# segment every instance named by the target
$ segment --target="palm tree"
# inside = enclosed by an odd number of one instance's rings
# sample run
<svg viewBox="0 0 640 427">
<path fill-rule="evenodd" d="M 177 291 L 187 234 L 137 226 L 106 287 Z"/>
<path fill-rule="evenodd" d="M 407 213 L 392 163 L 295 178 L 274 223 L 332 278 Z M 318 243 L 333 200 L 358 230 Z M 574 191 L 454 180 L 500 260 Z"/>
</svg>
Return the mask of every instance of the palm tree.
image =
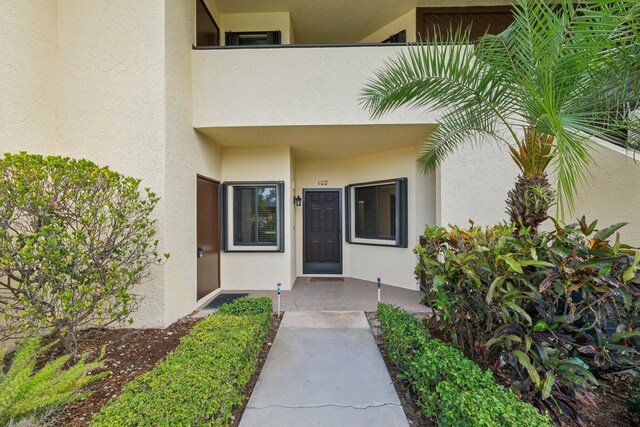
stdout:
<svg viewBox="0 0 640 427">
<path fill-rule="evenodd" d="M 468 31 L 449 32 L 445 37 L 438 36 L 428 45 L 419 43 L 386 63 L 367 83 L 362 93 L 361 104 L 376 118 L 401 106 L 435 109 L 444 111 L 438 127 L 426 140 L 418 160 L 424 171 L 434 169 L 451 152 L 470 142 L 488 143 L 497 141 L 506 144 L 521 173 L 513 190 L 508 193 L 507 211 L 518 228 L 527 227 L 534 233 L 556 199 L 560 216 L 572 209 L 577 186 L 586 175 L 593 160 L 590 148 L 590 139 L 638 126 L 637 115 L 632 114 L 639 96 L 640 56 L 640 4 L 635 0 L 588 0 L 575 5 L 569 0 L 551 4 L 538 0 L 516 0 L 513 25 L 499 35 L 484 35 L 472 46 Z M 547 172 L 554 171 L 556 182 L 555 191 L 548 181 Z M 638 141 L 628 138 L 631 146 Z"/>
</svg>

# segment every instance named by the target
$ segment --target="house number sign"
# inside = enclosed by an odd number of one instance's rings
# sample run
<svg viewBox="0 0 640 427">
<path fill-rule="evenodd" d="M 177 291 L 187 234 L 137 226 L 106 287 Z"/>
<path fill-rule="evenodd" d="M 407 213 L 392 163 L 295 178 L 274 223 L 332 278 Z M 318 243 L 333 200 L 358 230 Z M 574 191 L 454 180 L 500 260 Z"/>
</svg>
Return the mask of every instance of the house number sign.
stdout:
<svg viewBox="0 0 640 427">
<path fill-rule="evenodd" d="M 328 180 L 318 180 L 318 185 L 321 186 L 327 186 L 328 184 Z"/>
</svg>

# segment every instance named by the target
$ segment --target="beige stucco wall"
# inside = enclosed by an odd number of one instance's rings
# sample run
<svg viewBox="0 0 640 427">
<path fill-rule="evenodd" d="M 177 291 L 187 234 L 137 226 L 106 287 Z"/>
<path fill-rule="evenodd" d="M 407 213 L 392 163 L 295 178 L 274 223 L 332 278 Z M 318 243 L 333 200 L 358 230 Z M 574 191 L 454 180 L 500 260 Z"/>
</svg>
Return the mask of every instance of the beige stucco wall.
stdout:
<svg viewBox="0 0 640 427">
<path fill-rule="evenodd" d="M 403 30 L 406 31 L 407 42 L 416 42 L 416 9 L 414 8 L 391 22 L 380 29 L 374 32 L 360 41 L 362 43 L 378 43 L 395 34 Z"/>
<path fill-rule="evenodd" d="M 296 194 L 302 196 L 303 189 L 324 188 L 341 189 L 344 201 L 344 189 L 345 185 L 406 177 L 408 181 L 408 248 L 403 248 L 360 245 L 345 243 L 344 226 L 343 227 L 343 275 L 372 281 L 379 277 L 386 283 L 409 289 L 417 289 L 417 284 L 413 274 L 415 259 L 412 250 L 424 228 L 425 223 L 435 221 L 435 174 L 422 174 L 417 169 L 416 163 L 417 147 L 410 146 L 393 150 L 345 160 L 300 160 L 296 162 Z M 296 217 L 297 243 L 296 267 L 298 275 L 303 275 L 303 240 L 302 208 L 296 208 L 298 213 Z M 318 187 L 318 180 L 327 180 L 326 187 Z M 343 223 L 345 222 L 343 206 Z"/>
<path fill-rule="evenodd" d="M 274 147 L 245 147 L 235 148 L 225 147 L 222 151 L 222 181 L 246 181 L 250 182 L 265 181 L 284 181 L 284 212 L 285 252 L 255 253 L 230 252 L 221 254 L 221 281 L 225 289 L 274 289 L 279 281 L 282 285 L 282 289 L 291 289 L 295 278 L 292 274 L 292 260 L 291 251 L 295 251 L 295 243 L 292 233 L 293 228 L 292 221 L 293 198 L 292 193 L 292 153 L 290 148 L 285 146 Z"/>
<path fill-rule="evenodd" d="M 86 158 L 125 174 L 139 178 L 162 198 L 154 214 L 159 223 L 160 252 L 171 252 L 171 259 L 163 266 L 152 268 L 150 279 L 134 290 L 145 297 L 141 308 L 134 316 L 134 327 L 163 326 L 196 308 L 195 247 L 195 215 L 196 172 L 220 180 L 220 151 L 215 144 L 193 130 L 191 110 L 191 47 L 194 29 L 194 2 L 190 0 L 157 1 L 99 0 L 89 2 L 81 0 L 44 1 L 9 1 L 0 3 L 0 28 L 2 57 L 0 90 L 3 102 L 0 111 L 0 148 L 4 151 L 24 150 Z"/>
<path fill-rule="evenodd" d="M 455 224 L 464 227 L 468 227 L 470 218 L 480 225 L 491 225 L 501 221 L 507 219 L 505 202 L 508 191 L 513 187 L 518 170 L 505 147 L 498 145 L 475 145 L 467 144 L 455 153 L 448 156 L 440 166 L 438 172 L 437 196 L 439 209 L 437 223 L 442 225 Z"/>
<path fill-rule="evenodd" d="M 191 125 L 192 118 L 191 79 L 191 46 L 193 39 L 195 16 L 195 2 L 191 0 L 171 0 L 165 2 L 165 25 L 164 60 L 166 104 L 164 115 L 166 137 L 164 149 L 165 159 L 164 203 L 165 209 L 165 227 L 164 242 L 165 250 L 172 255 L 164 267 L 165 273 L 164 287 L 165 307 L 164 320 L 166 324 L 192 311 L 196 307 L 197 293 L 197 264 L 196 249 L 197 245 L 196 174 L 200 174 L 214 180 L 221 181 L 221 152 L 217 145 L 194 130 Z"/>
<path fill-rule="evenodd" d="M 30 152 L 46 154 L 55 151 L 56 137 L 56 38 L 57 22 L 56 0 L 4 0 L 0 4 L 0 153 L 25 150 Z"/>
<path fill-rule="evenodd" d="M 640 198 L 637 194 L 637 190 L 640 186 L 640 164 L 633 158 L 633 154 L 605 142 L 599 143 L 595 142 L 593 146 L 593 155 L 597 164 L 590 168 L 590 175 L 580 187 L 574 210 L 571 216 L 566 218 L 570 222 L 575 222 L 575 218 L 585 215 L 588 221 L 598 220 L 598 229 L 620 222 L 628 222 L 629 224 L 620 230 L 621 241 L 635 246 L 640 246 Z"/>
<path fill-rule="evenodd" d="M 164 213 L 165 203 L 164 180 L 165 99 L 164 94 L 164 4 L 151 0 L 131 2 L 124 0 L 105 0 L 90 2 L 79 0 L 58 1 L 58 48 L 57 52 L 58 92 L 58 154 L 89 159 L 99 164 L 109 165 L 113 170 L 143 179 L 143 185 L 151 188 L 161 199 L 155 213 L 159 223 L 160 252 L 164 252 Z M 164 267 L 156 267 L 151 270 L 152 278 L 134 289 L 145 297 L 140 309 L 134 316 L 136 326 L 164 326 Z"/>
<path fill-rule="evenodd" d="M 505 202 L 508 192 L 514 185 L 518 170 L 504 147 L 491 145 L 474 146 L 468 145 L 456 153 L 447 157 L 439 169 L 437 184 L 439 209 L 437 223 L 442 225 L 453 224 L 467 227 L 469 219 L 473 219 L 477 224 L 490 225 L 507 219 Z M 598 226 L 603 227 L 620 222 L 630 223 L 620 231 L 622 240 L 630 244 L 640 246 L 640 198 L 634 196 L 633 189 L 640 187 L 640 165 L 634 161 L 633 154 L 606 142 L 593 142 L 592 147 L 592 155 L 595 161 L 586 180 L 580 184 L 576 197 L 574 211 L 565 215 L 564 221 L 569 224 L 585 214 L 589 221 L 598 220 Z M 544 229 L 552 227 L 550 222 L 543 224 Z M 550 213 L 555 216 L 554 210 Z"/>
</svg>

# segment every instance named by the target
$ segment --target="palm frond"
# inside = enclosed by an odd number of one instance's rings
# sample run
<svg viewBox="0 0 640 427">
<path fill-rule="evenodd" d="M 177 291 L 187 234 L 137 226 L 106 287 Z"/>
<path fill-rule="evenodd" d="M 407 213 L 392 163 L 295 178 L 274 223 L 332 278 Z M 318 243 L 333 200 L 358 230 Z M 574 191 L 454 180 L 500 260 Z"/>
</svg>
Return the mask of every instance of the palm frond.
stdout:
<svg viewBox="0 0 640 427">
<path fill-rule="evenodd" d="M 428 135 L 418 157 L 418 165 L 422 171 L 434 170 L 447 156 L 464 144 L 476 142 L 500 142 L 509 145 L 505 136 L 496 125 L 495 118 L 491 110 L 476 109 L 463 107 L 449 112 L 442 118 L 434 132 Z"/>
<path fill-rule="evenodd" d="M 420 44 L 416 46 L 410 46 L 393 60 L 387 62 L 366 84 L 361 94 L 360 103 L 371 114 L 372 118 L 378 118 L 388 112 L 403 106 L 414 108 L 426 108 L 431 110 L 446 109 L 454 105 L 480 105 L 493 111 L 497 119 L 511 130 L 511 126 L 507 118 L 512 109 L 513 101 L 510 97 L 511 93 L 508 83 L 486 63 L 475 58 L 474 49 L 469 43 L 468 32 L 450 33 L 446 39 L 446 44 L 440 44 L 439 39 L 435 39 L 433 44 Z"/>
<path fill-rule="evenodd" d="M 580 182 L 584 181 L 589 171 L 589 166 L 593 163 L 591 143 L 590 139 L 585 135 L 581 133 L 568 130 L 561 126 L 555 132 L 557 148 L 552 154 L 553 158 L 551 165 L 555 172 L 556 176 L 556 192 L 559 218 L 564 218 L 566 214 L 573 211 L 575 204 L 575 196 Z"/>
<path fill-rule="evenodd" d="M 368 81 L 361 94 L 361 104 L 376 118 L 401 106 L 442 111 L 438 129 L 427 139 L 419 160 L 424 169 L 432 169 L 449 154 L 464 144 L 474 141 L 501 141 L 507 143 L 520 169 L 536 164 L 537 171 L 546 167 L 550 155 L 557 180 L 557 194 L 560 213 L 573 207 L 573 200 L 579 182 L 584 179 L 593 160 L 590 150 L 590 136 L 599 137 L 623 130 L 629 134 L 629 146 L 636 149 L 638 142 L 640 95 L 640 4 L 637 0 L 585 0 L 574 4 L 573 0 L 560 0 L 554 3 L 535 0 L 516 0 L 513 24 L 500 35 L 484 35 L 474 49 L 469 42 L 468 32 L 448 33 L 442 41 L 436 37 L 433 45 L 418 44 L 389 61 Z M 521 156 L 519 150 L 523 145 L 514 129 L 521 125 L 533 130 L 554 147 L 546 147 L 536 159 Z M 507 129 L 506 139 L 497 129 Z M 518 164 L 518 156 L 525 160 Z"/>
</svg>

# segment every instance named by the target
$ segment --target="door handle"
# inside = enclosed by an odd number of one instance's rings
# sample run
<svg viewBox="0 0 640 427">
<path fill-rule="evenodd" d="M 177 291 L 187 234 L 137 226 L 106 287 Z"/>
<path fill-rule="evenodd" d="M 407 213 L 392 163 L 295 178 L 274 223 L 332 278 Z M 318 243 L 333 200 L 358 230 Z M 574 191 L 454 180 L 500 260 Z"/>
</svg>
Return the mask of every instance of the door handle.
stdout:
<svg viewBox="0 0 640 427">
<path fill-rule="evenodd" d="M 197 249 L 197 258 L 201 258 L 203 255 L 203 248 L 198 246 Z"/>
</svg>

